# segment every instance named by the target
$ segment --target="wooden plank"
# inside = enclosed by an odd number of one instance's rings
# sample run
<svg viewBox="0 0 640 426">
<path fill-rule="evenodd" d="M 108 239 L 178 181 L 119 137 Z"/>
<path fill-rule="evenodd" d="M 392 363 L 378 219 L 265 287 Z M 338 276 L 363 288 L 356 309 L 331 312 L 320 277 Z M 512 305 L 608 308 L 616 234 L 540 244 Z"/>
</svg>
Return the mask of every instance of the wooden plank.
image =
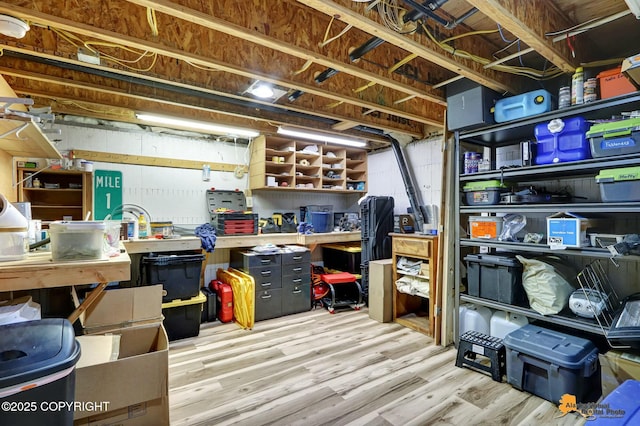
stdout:
<svg viewBox="0 0 640 426">
<path fill-rule="evenodd" d="M 44 134 L 38 125 L 34 123 L 16 120 L 4 119 L 0 119 L 0 134 L 7 134 L 0 142 L 0 149 L 15 157 L 29 157 L 57 159 L 62 158 L 60 153 Z"/>
<path fill-rule="evenodd" d="M 247 173 L 249 167 L 241 165 L 213 162 L 189 160 L 184 160 L 168 158 L 123 154 L 115 154 L 111 153 L 85 150 L 74 150 L 74 155 L 78 158 L 82 158 L 90 161 L 111 163 L 163 167 L 190 169 L 202 169 L 203 164 L 209 164 L 212 171 L 234 172 L 239 167 Z"/>
<path fill-rule="evenodd" d="M 468 3 L 475 7 L 529 46 L 559 68 L 568 73 L 574 73 L 579 60 L 572 57 L 566 43 L 560 43 L 554 44 L 550 38 L 546 37 L 545 33 L 571 27 L 576 24 L 570 20 L 556 8 L 553 2 L 546 0 L 531 0 L 523 2 L 515 2 L 511 0 L 468 0 Z M 575 53 L 579 53 L 577 48 Z"/>
<path fill-rule="evenodd" d="M 103 260 L 85 261 L 52 262 L 50 252 L 36 252 L 28 254 L 26 260 L 4 262 L 0 262 L 0 291 L 9 291 L 59 287 L 64 287 L 77 284 L 89 284 L 114 281 L 125 281 L 130 279 L 130 259 L 127 253 L 122 253 L 118 256 Z"/>
<path fill-rule="evenodd" d="M 101 294 L 107 286 L 108 282 L 101 282 L 92 290 L 82 303 L 69 315 L 68 320 L 72 325 L 76 320 L 92 305 Z"/>
<path fill-rule="evenodd" d="M 141 253 L 174 251 L 193 250 L 201 250 L 201 241 L 199 237 L 182 237 L 177 239 L 151 239 L 132 240 L 124 241 L 123 244 L 129 254 Z"/>
<path fill-rule="evenodd" d="M 17 134 L 10 131 L 21 128 L 25 123 L 24 121 L 4 119 L 0 119 L 0 134 L 7 134 L 0 142 L 0 150 L 4 151 L 14 157 L 32 157 L 58 159 L 62 158 L 61 154 L 49 140 L 35 123 L 30 123 Z M 3 76 L 0 75 L 0 97 L 15 98 L 17 97 L 16 93 L 9 85 Z M 23 104 L 9 105 L 10 108 L 20 111 L 27 111 Z"/>
</svg>

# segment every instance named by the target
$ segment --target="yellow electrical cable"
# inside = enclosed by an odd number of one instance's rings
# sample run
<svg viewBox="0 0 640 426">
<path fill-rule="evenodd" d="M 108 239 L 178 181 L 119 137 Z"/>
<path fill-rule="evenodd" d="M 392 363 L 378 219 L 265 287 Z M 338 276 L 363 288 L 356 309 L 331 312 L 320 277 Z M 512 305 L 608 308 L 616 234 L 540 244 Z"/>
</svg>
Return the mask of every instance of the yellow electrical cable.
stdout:
<svg viewBox="0 0 640 426">
<path fill-rule="evenodd" d="M 414 98 L 418 96 L 416 95 L 410 95 L 403 98 L 397 100 L 392 103 L 395 104 L 399 104 L 405 102 Z"/>
<path fill-rule="evenodd" d="M 442 40 L 441 43 L 444 43 L 469 36 L 485 34 L 490 34 L 498 32 L 497 28 L 496 30 L 483 30 L 473 31 L 461 34 Z"/>
<path fill-rule="evenodd" d="M 125 112 L 121 112 L 117 109 L 110 109 L 112 108 L 102 110 L 89 108 L 84 106 L 83 105 L 73 101 L 63 100 L 55 100 L 59 103 L 65 105 L 71 105 L 83 110 L 95 113 L 107 114 L 119 116 L 128 116 L 129 114 Z"/>
<path fill-rule="evenodd" d="M 157 26 L 157 22 L 155 12 L 155 10 L 151 8 L 147 7 L 147 20 L 151 29 L 153 37 L 154 36 L 158 36 L 159 32 Z"/>
<path fill-rule="evenodd" d="M 388 70 L 389 73 L 392 73 L 402 66 L 414 59 L 418 56 L 418 55 L 414 53 L 409 55 L 395 64 L 391 67 Z"/>
<path fill-rule="evenodd" d="M 326 105 L 328 106 L 326 107 L 331 109 L 336 107 L 344 103 L 344 101 L 337 101 L 333 103 Z"/>
<path fill-rule="evenodd" d="M 337 35 L 319 44 L 320 47 L 323 47 L 339 38 L 347 32 L 353 27 L 351 24 L 349 24 Z"/>
<path fill-rule="evenodd" d="M 354 89 L 353 90 L 354 93 L 358 93 L 363 91 L 377 84 L 378 83 L 372 82 L 370 82 L 365 85 L 358 88 Z"/>
<path fill-rule="evenodd" d="M 339 34 L 329 39 L 328 38 L 330 30 L 331 27 L 334 21 L 335 17 L 332 16 L 332 17 L 325 31 L 324 37 L 322 42 L 318 43 L 319 47 L 323 47 L 334 41 L 343 35 L 352 28 L 351 24 L 347 25 Z"/>
<path fill-rule="evenodd" d="M 214 71 L 218 72 L 221 71 L 217 68 L 213 67 L 202 66 L 191 62 L 187 60 L 184 60 L 184 62 L 194 67 L 195 68 L 207 71 Z"/>
<path fill-rule="evenodd" d="M 519 67 L 499 64 L 490 68 L 503 72 L 519 75 L 538 80 L 544 80 L 553 78 L 564 73 L 556 67 L 552 67 L 545 71 L 541 71 L 526 67 Z M 423 23 L 422 27 L 425 33 L 432 41 L 446 52 L 459 57 L 469 59 L 484 65 L 490 64 L 489 60 L 462 50 L 459 50 L 443 42 L 438 41 Z"/>
<path fill-rule="evenodd" d="M 311 60 L 307 60 L 303 66 L 298 70 L 292 73 L 294 74 L 291 75 L 298 75 L 302 73 L 308 69 L 313 63 L 313 61 Z"/>
</svg>

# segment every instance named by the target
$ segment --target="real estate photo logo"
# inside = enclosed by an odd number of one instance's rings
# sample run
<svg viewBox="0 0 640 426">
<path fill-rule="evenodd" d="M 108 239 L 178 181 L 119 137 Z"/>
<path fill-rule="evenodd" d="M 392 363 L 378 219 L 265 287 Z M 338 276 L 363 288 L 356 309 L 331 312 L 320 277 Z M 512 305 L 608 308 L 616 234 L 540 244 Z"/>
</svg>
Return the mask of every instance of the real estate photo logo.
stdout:
<svg viewBox="0 0 640 426">
<path fill-rule="evenodd" d="M 607 403 L 577 403 L 576 395 L 564 394 L 559 402 L 559 409 L 562 414 L 557 417 L 562 417 L 572 412 L 576 412 L 582 416 L 587 420 L 594 420 L 597 418 L 623 418 L 625 415 L 625 410 L 613 408 Z"/>
</svg>

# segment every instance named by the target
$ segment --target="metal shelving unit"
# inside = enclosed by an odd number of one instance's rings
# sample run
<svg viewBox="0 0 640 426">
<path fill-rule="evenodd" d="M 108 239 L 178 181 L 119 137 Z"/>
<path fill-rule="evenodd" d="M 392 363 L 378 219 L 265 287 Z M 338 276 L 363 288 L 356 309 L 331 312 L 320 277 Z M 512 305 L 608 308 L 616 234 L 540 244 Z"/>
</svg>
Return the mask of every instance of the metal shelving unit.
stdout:
<svg viewBox="0 0 640 426">
<path fill-rule="evenodd" d="M 528 182 L 544 182 L 549 181 L 566 182 L 592 179 L 603 169 L 637 166 L 640 162 L 640 154 L 625 155 L 590 159 L 576 162 L 518 167 L 513 167 L 470 174 L 462 174 L 463 146 L 489 147 L 494 160 L 496 147 L 516 144 L 524 140 L 534 140 L 534 128 L 538 124 L 558 118 L 581 116 L 589 120 L 602 119 L 628 111 L 640 109 L 640 92 L 559 110 L 519 120 L 456 133 L 455 156 L 457 160 L 455 182 L 458 193 L 466 182 L 493 180 Z M 470 206 L 461 205 L 461 197 L 456 197 L 454 208 L 456 212 L 455 237 L 457 244 L 455 267 L 456 284 L 455 289 L 454 341 L 458 343 L 458 310 L 461 302 L 470 302 L 491 308 L 520 314 L 529 318 L 599 335 L 607 334 L 596 321 L 577 317 L 567 310 L 557 315 L 544 316 L 529 308 L 506 304 L 461 293 L 461 250 L 465 248 L 486 248 L 492 251 L 501 250 L 539 254 L 560 254 L 577 262 L 586 262 L 590 259 L 608 259 L 612 256 L 607 249 L 586 247 L 577 249 L 556 250 L 545 244 L 527 244 L 507 241 L 467 239 L 461 230 L 462 216 L 484 213 L 494 214 L 509 213 L 531 214 L 537 218 L 560 211 L 569 211 L 579 214 L 589 214 L 616 222 L 634 220 L 640 212 L 640 202 L 610 203 L 595 202 L 591 199 L 575 203 L 529 204 Z M 616 258 L 627 264 L 640 261 L 640 256 L 625 256 Z"/>
</svg>

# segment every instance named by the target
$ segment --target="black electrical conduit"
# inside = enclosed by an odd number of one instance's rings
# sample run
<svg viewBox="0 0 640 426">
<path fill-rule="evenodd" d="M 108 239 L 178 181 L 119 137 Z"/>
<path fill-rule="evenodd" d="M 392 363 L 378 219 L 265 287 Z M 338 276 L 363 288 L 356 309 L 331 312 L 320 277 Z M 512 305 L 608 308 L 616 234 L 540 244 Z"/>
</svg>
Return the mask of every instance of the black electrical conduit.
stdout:
<svg viewBox="0 0 640 426">
<path fill-rule="evenodd" d="M 392 136 L 387 134 L 386 136 L 390 142 L 398 164 L 405 187 L 406 192 L 409 199 L 410 205 L 413 211 L 415 219 L 415 230 L 420 233 L 423 231 L 426 215 L 416 189 L 414 179 L 408 168 L 402 149 L 398 141 Z"/>
</svg>

